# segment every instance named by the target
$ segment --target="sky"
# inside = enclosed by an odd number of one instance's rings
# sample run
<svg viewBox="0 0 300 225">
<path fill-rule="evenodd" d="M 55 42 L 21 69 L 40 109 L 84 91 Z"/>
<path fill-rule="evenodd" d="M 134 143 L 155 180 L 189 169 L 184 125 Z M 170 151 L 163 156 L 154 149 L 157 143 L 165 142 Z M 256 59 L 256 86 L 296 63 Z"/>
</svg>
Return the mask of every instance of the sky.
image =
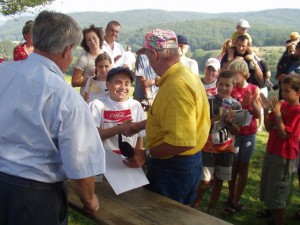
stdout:
<svg viewBox="0 0 300 225">
<path fill-rule="evenodd" d="M 282 8 L 293 8 L 300 9 L 300 0 L 272 0 L 274 1 L 260 0 L 214 0 L 203 3 L 203 1 L 195 0 L 184 0 L 181 2 L 177 0 L 110 0 L 106 1 L 96 0 L 56 0 L 50 5 L 48 5 L 41 9 L 54 10 L 58 12 L 67 13 L 75 12 L 98 11 L 112 12 L 139 9 L 159 9 L 169 11 L 181 11 L 200 12 L 211 13 L 234 12 L 260 11 L 262 10 Z M 0 22 L 9 19 L 14 18 L 14 16 L 5 17 L 0 14 Z M 32 16 L 32 13 L 28 14 Z M 21 15 L 15 15 L 18 17 Z"/>
<path fill-rule="evenodd" d="M 60 12 L 67 13 L 73 12 L 96 11 L 103 11 L 110 12 L 123 11 L 137 9 L 160 9 L 168 11 L 188 11 L 212 13 L 231 12 L 259 11 L 268 9 L 285 8 L 295 8 L 300 9 L 300 0 L 275 0 L 271 1 L 263 0 L 217 0 L 209 1 L 205 2 L 197 0 L 183 0 L 182 2 L 178 0 L 116 0 L 109 1 L 91 0 L 56 0 L 53 4 L 47 7 L 49 9 L 53 9 Z"/>
</svg>

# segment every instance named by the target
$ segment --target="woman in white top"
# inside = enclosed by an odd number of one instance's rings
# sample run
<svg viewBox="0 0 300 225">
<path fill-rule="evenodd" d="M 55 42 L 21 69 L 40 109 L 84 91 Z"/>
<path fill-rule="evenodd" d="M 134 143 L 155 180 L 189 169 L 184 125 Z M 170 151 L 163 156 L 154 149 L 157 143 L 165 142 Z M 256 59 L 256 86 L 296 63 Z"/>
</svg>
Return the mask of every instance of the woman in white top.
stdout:
<svg viewBox="0 0 300 225">
<path fill-rule="evenodd" d="M 102 48 L 104 37 L 104 33 L 102 28 L 92 25 L 88 28 L 83 30 L 83 39 L 81 43 L 81 46 L 85 51 L 78 59 L 75 64 L 73 72 L 72 81 L 72 87 L 80 87 L 80 93 L 83 97 L 84 93 L 84 88 L 86 84 L 88 77 L 94 76 L 95 70 L 95 60 L 98 55 L 104 52 Z"/>
</svg>

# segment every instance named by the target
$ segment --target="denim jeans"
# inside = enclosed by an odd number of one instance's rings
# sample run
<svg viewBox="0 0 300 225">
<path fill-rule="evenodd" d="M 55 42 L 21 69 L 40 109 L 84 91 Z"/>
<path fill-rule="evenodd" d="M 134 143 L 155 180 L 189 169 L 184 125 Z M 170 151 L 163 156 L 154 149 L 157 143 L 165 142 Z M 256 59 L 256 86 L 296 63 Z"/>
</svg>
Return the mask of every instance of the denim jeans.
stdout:
<svg viewBox="0 0 300 225">
<path fill-rule="evenodd" d="M 150 184 L 145 187 L 150 190 L 184 204 L 189 204 L 193 202 L 196 196 L 196 189 L 199 182 L 201 178 L 202 172 L 202 154 L 203 153 L 199 152 L 194 155 L 184 157 L 176 156 L 169 159 L 150 159 L 148 162 L 148 168 L 147 177 Z"/>
</svg>

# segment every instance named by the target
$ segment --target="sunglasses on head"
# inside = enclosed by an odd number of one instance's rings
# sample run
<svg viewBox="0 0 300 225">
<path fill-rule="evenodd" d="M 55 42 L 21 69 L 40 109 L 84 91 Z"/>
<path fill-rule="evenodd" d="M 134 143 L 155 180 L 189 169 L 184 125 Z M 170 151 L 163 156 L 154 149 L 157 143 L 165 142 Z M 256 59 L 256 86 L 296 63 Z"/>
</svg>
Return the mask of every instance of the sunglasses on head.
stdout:
<svg viewBox="0 0 300 225">
<path fill-rule="evenodd" d="M 122 155 L 128 158 L 133 156 L 134 154 L 134 150 L 132 146 L 127 142 L 123 141 L 125 142 L 122 141 L 122 135 L 120 134 L 118 134 L 118 140 L 119 148 L 121 152 Z"/>
</svg>

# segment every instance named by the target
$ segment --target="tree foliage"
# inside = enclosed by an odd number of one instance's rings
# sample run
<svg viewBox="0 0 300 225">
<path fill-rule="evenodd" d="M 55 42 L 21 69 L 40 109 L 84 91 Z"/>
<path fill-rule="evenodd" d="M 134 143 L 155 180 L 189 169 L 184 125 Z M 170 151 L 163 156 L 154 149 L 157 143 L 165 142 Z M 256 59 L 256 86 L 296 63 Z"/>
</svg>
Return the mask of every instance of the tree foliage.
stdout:
<svg viewBox="0 0 300 225">
<path fill-rule="evenodd" d="M 0 0 L 0 13 L 7 16 L 10 15 L 20 14 L 21 13 L 27 11 L 32 8 L 39 6 L 43 6 L 51 3 L 55 0 Z"/>
</svg>

